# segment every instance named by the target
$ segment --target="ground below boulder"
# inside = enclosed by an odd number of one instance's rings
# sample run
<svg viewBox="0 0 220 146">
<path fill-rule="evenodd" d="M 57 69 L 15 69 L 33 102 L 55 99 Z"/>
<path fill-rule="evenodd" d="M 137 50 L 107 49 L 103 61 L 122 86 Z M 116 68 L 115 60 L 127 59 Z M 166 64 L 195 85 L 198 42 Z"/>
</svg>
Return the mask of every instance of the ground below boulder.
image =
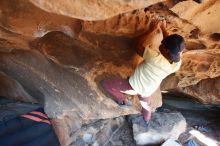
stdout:
<svg viewBox="0 0 220 146">
<path fill-rule="evenodd" d="M 133 133 L 134 139 L 137 145 L 156 145 L 161 144 L 167 140 L 170 139 L 177 140 L 180 134 L 186 131 L 186 123 L 185 119 L 182 115 L 181 113 L 175 112 L 157 112 L 152 115 L 152 118 L 148 124 L 146 122 L 143 118 L 143 116 L 131 117 L 131 119 L 133 126 Z"/>
<path fill-rule="evenodd" d="M 219 125 L 220 119 L 219 112 L 220 107 L 213 105 L 205 105 L 195 102 L 190 99 L 177 97 L 170 95 L 164 95 L 163 106 L 160 108 L 153 114 L 152 121 L 150 121 L 148 125 L 144 122 L 143 118 L 140 114 L 136 115 L 121 116 L 121 117 L 110 119 L 100 120 L 83 125 L 81 129 L 71 134 L 71 139 L 68 139 L 69 141 L 63 139 L 63 141 L 68 142 L 70 146 L 81 145 L 97 145 L 112 146 L 116 145 L 121 146 L 135 146 L 145 144 L 143 145 L 151 146 L 152 142 L 156 142 L 152 145 L 156 145 L 161 146 L 167 139 L 168 142 L 177 143 L 183 146 L 188 146 L 189 143 L 193 142 L 201 146 L 205 146 L 213 144 L 213 146 L 217 146 L 220 144 Z M 58 135 L 61 140 L 65 133 L 66 126 L 65 123 L 55 123 L 55 130 L 59 127 L 60 131 L 57 131 Z M 62 120 L 56 119 L 52 119 L 59 122 Z"/>
</svg>

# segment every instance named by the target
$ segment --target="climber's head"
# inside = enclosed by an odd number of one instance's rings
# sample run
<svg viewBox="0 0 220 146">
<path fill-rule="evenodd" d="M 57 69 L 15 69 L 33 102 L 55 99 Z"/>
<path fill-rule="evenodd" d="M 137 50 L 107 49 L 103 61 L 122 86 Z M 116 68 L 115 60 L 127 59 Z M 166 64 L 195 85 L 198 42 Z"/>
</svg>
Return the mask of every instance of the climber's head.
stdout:
<svg viewBox="0 0 220 146">
<path fill-rule="evenodd" d="M 162 40 L 161 44 L 160 49 L 161 54 L 171 63 L 173 62 L 177 62 L 180 61 L 181 55 L 182 52 L 185 47 L 185 43 L 183 37 L 177 34 L 172 34 L 174 35 L 171 35 Z"/>
</svg>

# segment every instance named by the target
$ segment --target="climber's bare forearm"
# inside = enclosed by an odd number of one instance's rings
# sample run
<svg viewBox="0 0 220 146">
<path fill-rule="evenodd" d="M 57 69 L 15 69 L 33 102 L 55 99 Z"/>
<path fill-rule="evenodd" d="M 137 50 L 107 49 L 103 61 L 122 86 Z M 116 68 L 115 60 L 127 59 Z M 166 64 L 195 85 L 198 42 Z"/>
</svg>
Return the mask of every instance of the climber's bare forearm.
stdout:
<svg viewBox="0 0 220 146">
<path fill-rule="evenodd" d="M 148 35 L 150 34 L 146 33 L 144 34 L 137 39 L 136 44 L 136 50 L 137 54 L 141 56 L 142 58 L 145 48 L 144 43 L 148 40 L 149 40 L 148 36 L 149 37 Z"/>
</svg>

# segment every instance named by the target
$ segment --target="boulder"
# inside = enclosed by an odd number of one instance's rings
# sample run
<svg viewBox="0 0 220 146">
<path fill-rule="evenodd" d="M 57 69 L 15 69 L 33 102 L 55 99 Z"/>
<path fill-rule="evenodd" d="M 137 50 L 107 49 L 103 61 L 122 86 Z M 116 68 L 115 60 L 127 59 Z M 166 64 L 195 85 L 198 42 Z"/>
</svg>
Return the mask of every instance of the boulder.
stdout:
<svg viewBox="0 0 220 146">
<path fill-rule="evenodd" d="M 152 114 L 152 118 L 148 124 L 146 122 L 143 118 L 143 116 L 132 116 L 130 117 L 133 125 L 133 133 L 134 139 L 137 145 L 156 145 L 161 144 L 167 140 L 170 139 L 177 140 L 180 134 L 184 132 L 186 129 L 186 121 L 182 114 L 177 112 L 157 112 Z"/>
<path fill-rule="evenodd" d="M 198 84 L 182 88 L 179 89 L 181 92 L 191 96 L 192 97 L 196 98 L 197 100 L 198 101 L 205 104 L 210 104 L 210 103 L 219 105 L 220 101 L 220 82 L 220 77 L 215 77 L 217 78 L 207 79 L 201 80 Z"/>
<path fill-rule="evenodd" d="M 207 103 L 218 104 L 220 103 L 219 94 L 219 88 L 218 88 L 220 72 L 220 63 L 219 56 L 220 58 L 220 53 L 219 49 L 208 49 L 204 50 L 190 50 L 183 54 L 182 65 L 179 71 L 169 76 L 162 82 L 161 87 L 162 90 L 174 90 L 191 96 L 195 98 L 199 101 L 203 103 Z"/>
<path fill-rule="evenodd" d="M 75 145 L 79 146 L 84 145 L 104 145 L 108 146 L 117 145 L 124 145 L 135 146 L 135 143 L 132 136 L 132 129 L 131 124 L 125 119 L 127 118 L 123 116 L 115 118 L 102 120 L 93 121 L 89 124 L 85 124 L 79 129 L 75 132 L 66 133 L 69 125 L 67 125 L 60 119 L 52 119 L 52 123 L 57 135 L 58 135 L 61 145 L 65 146 L 68 145 L 75 146 Z M 68 134 L 68 137 L 65 136 Z"/>
<path fill-rule="evenodd" d="M 161 146 L 182 146 L 174 140 L 172 139 L 168 139 L 168 140 L 164 142 Z"/>
<path fill-rule="evenodd" d="M 167 24 L 167 30 L 170 34 L 177 33 L 183 36 L 186 41 L 186 48 L 183 54 L 183 64 L 180 71 L 164 80 L 162 86 L 162 90 L 178 89 L 177 91 L 191 95 L 205 103 L 213 103 L 213 101 L 219 101 L 219 96 L 214 91 L 212 95 L 213 100 L 206 100 L 205 96 L 200 96 L 200 93 L 192 94 L 192 91 L 187 90 L 193 85 L 194 89 L 199 82 L 219 77 L 219 57 L 220 39 L 218 23 L 213 22 L 218 19 L 219 2 L 215 0 L 211 1 L 205 1 L 200 4 L 192 1 L 170 0 L 170 3 L 157 3 L 160 1 L 126 1 L 122 0 L 117 2 L 122 5 L 117 5 L 121 11 L 116 13 L 110 17 L 108 13 L 99 13 L 107 16 L 105 20 L 94 21 L 83 20 L 74 19 L 66 14 L 60 15 L 60 11 L 68 13 L 72 15 L 69 11 L 75 10 L 69 8 L 81 5 L 90 6 L 96 8 L 93 12 L 101 11 L 97 8 L 107 7 L 112 5 L 111 10 L 116 7 L 116 1 L 111 1 L 108 6 L 104 0 L 97 4 L 95 0 L 93 4 L 90 5 L 89 1 L 69 1 L 53 3 L 47 0 L 37 1 L 11 0 L 13 1 L 2 0 L 0 3 L 1 14 L 0 15 L 0 31 L 1 35 L 0 42 L 0 50 L 3 52 L 10 52 L 15 49 L 29 50 L 33 48 L 38 50 L 49 60 L 66 68 L 70 68 L 82 71 L 84 69 L 83 76 L 88 82 L 94 91 L 101 95 L 98 90 L 99 86 L 98 82 L 103 78 L 105 73 L 120 75 L 125 78 L 132 73 L 138 61 L 133 46 L 135 38 L 149 30 L 155 20 L 166 20 Z M 199 86 L 201 91 L 206 89 L 201 88 L 205 86 Z M 47 11 L 41 10 L 39 7 L 45 8 Z M 213 27 L 210 27 L 209 22 L 212 22 Z M 80 5 L 66 5 L 72 3 Z M 88 13 L 90 9 L 86 9 L 85 13 Z M 63 35 L 57 37 L 58 32 Z M 135 7 L 141 4 L 145 4 L 140 7 Z M 81 49 L 85 54 L 79 53 Z M 79 14 L 76 10 L 72 13 Z M 66 49 L 61 49 L 63 44 Z M 87 15 L 90 19 L 93 16 Z M 198 98 L 204 98 L 202 101 Z M 72 53 L 72 57 L 68 56 Z M 80 7 L 79 11 L 83 10 Z M 73 43 L 68 43 L 73 40 Z M 51 8 L 50 11 L 47 7 Z"/>
<path fill-rule="evenodd" d="M 151 28 L 150 26 L 156 24 L 153 22 L 160 20 L 166 20 L 167 24 L 166 29 L 167 27 L 167 30 L 170 34 L 177 33 L 181 35 L 185 38 L 192 38 L 193 40 L 198 37 L 199 32 L 198 28 L 187 21 L 178 17 L 175 13 L 168 9 L 167 5 L 163 4 L 155 4 L 155 5 L 145 8 L 136 10 L 118 15 L 111 18 L 105 20 L 95 21 L 83 21 L 82 25 L 83 29 L 83 31 L 90 32 L 97 34 L 106 34 L 116 36 L 125 36 L 133 38 L 143 34 L 143 33 L 147 32 Z"/>
<path fill-rule="evenodd" d="M 20 84 L 19 82 L 18 82 L 14 79 L 4 73 L 0 71 L 0 96 L 10 99 L 19 101 L 35 103 L 37 102 L 35 98 L 29 95 L 25 90 Z"/>
<path fill-rule="evenodd" d="M 32 39 L 37 37 L 41 37 L 47 33 L 51 31 L 60 31 L 66 34 L 71 37 L 76 37 L 77 35 L 81 30 L 81 21 L 79 20 L 46 12 L 40 9 L 27 0 L 13 0 L 9 1 L 5 0 L 1 0 L 0 3 L 0 8 L 1 12 L 0 17 L 0 26 L 13 34 L 14 33 L 21 36 L 16 38 L 19 39 L 25 39 L 28 41 Z M 14 42 L 18 42 L 15 40 L 11 41 Z M 6 38 L 9 39 L 9 37 Z"/>
</svg>

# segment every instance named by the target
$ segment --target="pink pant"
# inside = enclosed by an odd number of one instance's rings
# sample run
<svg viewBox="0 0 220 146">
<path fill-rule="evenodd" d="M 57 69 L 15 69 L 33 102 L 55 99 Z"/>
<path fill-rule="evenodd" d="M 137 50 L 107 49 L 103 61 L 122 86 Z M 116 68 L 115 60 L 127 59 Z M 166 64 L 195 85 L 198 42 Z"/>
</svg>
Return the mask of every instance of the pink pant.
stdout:
<svg viewBox="0 0 220 146">
<path fill-rule="evenodd" d="M 126 103 L 128 100 L 125 94 L 132 95 L 138 95 L 142 108 L 142 112 L 145 120 L 148 121 L 150 120 L 151 116 L 151 108 L 148 103 L 150 97 L 142 97 L 142 96 L 137 94 L 132 88 L 129 83 L 127 79 L 124 79 L 120 77 L 115 77 L 111 78 L 105 79 L 102 81 L 102 85 L 105 90 L 111 95 L 115 98 L 113 99 L 120 104 L 126 104 Z"/>
</svg>

